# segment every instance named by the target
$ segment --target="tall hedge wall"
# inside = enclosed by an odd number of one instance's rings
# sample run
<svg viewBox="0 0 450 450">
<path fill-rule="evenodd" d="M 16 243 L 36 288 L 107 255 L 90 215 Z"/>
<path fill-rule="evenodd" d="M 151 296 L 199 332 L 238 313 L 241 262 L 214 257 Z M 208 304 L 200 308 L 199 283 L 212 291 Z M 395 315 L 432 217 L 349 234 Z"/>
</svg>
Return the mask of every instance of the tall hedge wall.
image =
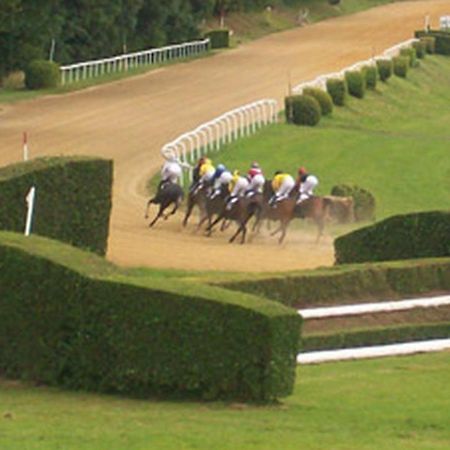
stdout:
<svg viewBox="0 0 450 450">
<path fill-rule="evenodd" d="M 250 279 L 240 276 L 230 276 L 220 280 L 209 280 L 209 282 L 220 285 L 228 289 L 255 294 L 296 308 L 331 305 L 338 305 L 349 303 L 381 301 L 438 291 L 450 291 L 450 258 L 444 258 L 364 264 L 345 265 L 322 269 L 279 274 L 254 276 Z"/>
<path fill-rule="evenodd" d="M 0 237 L 0 371 L 6 377 L 22 378 L 70 388 L 117 393 L 142 397 L 163 394 L 190 396 L 209 399 L 222 398 L 265 401 L 290 394 L 293 388 L 301 320 L 295 312 L 274 303 L 249 295 L 233 293 L 222 289 L 158 277 L 151 279 L 126 275 L 99 257 L 50 240 L 34 236 L 26 238 L 13 233 L 1 232 Z"/>
<path fill-rule="evenodd" d="M 431 30 L 427 32 L 423 30 L 415 32 L 415 38 L 430 37 L 435 37 L 435 51 L 437 54 L 450 55 L 450 33 L 445 31 L 437 30 Z"/>
<path fill-rule="evenodd" d="M 418 258 L 450 256 L 450 211 L 434 211 L 394 216 L 370 226 L 354 231 L 335 240 L 335 251 L 337 264 L 376 261 L 385 261 Z"/>
<path fill-rule="evenodd" d="M 112 161 L 85 157 L 61 157 L 57 158 L 42 158 L 5 167 L 0 169 L 0 230 L 23 232 L 25 226 L 26 210 L 25 198 L 31 186 L 36 186 L 36 197 L 32 232 L 58 240 L 104 255 L 106 252 L 110 217 L 113 170 Z"/>
</svg>

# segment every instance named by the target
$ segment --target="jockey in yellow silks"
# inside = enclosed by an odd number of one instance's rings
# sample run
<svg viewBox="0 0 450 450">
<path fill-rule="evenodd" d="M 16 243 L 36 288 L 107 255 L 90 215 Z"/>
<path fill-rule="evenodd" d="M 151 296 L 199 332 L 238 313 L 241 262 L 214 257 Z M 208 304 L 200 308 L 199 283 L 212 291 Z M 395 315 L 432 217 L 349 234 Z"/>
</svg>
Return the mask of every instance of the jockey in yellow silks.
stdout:
<svg viewBox="0 0 450 450">
<path fill-rule="evenodd" d="M 277 171 L 274 175 L 272 182 L 272 187 L 274 192 L 274 196 L 272 198 L 269 203 L 273 204 L 284 199 L 288 197 L 295 185 L 295 180 L 290 174 L 279 171 Z"/>
</svg>

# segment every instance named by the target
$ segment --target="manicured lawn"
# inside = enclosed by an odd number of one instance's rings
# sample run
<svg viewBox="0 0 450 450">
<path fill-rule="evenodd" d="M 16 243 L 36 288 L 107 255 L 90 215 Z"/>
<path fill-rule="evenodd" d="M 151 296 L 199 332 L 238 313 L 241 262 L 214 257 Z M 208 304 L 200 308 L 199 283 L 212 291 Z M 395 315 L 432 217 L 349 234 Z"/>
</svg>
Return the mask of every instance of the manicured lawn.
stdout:
<svg viewBox="0 0 450 450">
<path fill-rule="evenodd" d="M 0 382 L 0 446 L 2 450 L 72 449 L 76 450 L 213 449 L 323 449 L 344 450 L 447 449 L 450 441 L 450 390 L 448 384 L 450 357 L 449 352 L 409 357 L 299 367 L 295 393 L 279 405 L 267 406 L 253 406 L 237 404 L 154 401 L 142 401 L 83 393 L 72 393 L 44 387 L 31 387 L 8 381 Z"/>
<path fill-rule="evenodd" d="M 225 162 L 229 167 L 245 171 L 253 160 L 259 161 L 269 178 L 275 170 L 287 171 L 293 174 L 299 166 L 303 165 L 320 178 L 319 194 L 328 194 L 334 185 L 345 183 L 360 185 L 373 193 L 378 203 L 377 214 L 378 219 L 395 214 L 416 211 L 448 208 L 450 204 L 450 57 L 434 56 L 426 59 L 419 68 L 411 69 L 408 80 L 393 78 L 386 84 L 379 83 L 377 91 L 371 92 L 362 100 L 352 98 L 345 108 L 336 108 L 332 116 L 324 118 L 317 127 L 313 128 L 282 124 L 270 126 L 260 131 L 252 137 L 241 139 L 226 147 L 220 153 L 211 155 L 215 162 Z"/>
</svg>

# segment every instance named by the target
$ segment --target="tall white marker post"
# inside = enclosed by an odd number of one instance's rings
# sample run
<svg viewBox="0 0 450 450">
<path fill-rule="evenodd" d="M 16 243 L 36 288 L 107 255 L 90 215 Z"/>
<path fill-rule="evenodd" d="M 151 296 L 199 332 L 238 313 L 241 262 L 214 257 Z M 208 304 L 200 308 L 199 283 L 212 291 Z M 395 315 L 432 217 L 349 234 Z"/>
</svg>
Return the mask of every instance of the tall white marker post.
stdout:
<svg viewBox="0 0 450 450">
<path fill-rule="evenodd" d="M 28 156 L 29 154 L 28 149 L 27 134 L 25 131 L 23 134 L 23 157 L 24 161 L 28 161 Z"/>
<path fill-rule="evenodd" d="M 36 190 L 34 186 L 32 186 L 26 197 L 27 209 L 28 207 L 26 220 L 25 233 L 24 231 L 25 236 L 29 236 L 30 234 L 32 222 L 34 206 L 35 198 L 35 194 Z"/>
</svg>

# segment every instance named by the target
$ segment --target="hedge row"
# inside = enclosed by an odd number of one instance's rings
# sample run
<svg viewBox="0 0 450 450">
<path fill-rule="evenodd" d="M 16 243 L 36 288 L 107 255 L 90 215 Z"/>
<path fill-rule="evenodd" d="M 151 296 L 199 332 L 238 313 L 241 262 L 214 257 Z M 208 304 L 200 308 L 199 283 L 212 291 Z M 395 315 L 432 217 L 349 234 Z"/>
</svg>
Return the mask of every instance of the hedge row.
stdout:
<svg viewBox="0 0 450 450">
<path fill-rule="evenodd" d="M 432 37 L 435 39 L 435 53 L 445 55 L 450 55 L 450 33 L 445 31 L 437 30 L 433 30 L 427 31 L 421 30 L 415 32 L 415 38 Z"/>
<path fill-rule="evenodd" d="M 285 108 L 286 122 L 300 125 L 314 126 L 318 124 L 322 116 L 320 103 L 315 98 L 309 95 L 294 95 L 285 98 Z"/>
<path fill-rule="evenodd" d="M 224 398 L 254 401 L 267 401 L 290 394 L 293 390 L 301 319 L 294 311 L 253 296 L 233 293 L 222 289 L 158 277 L 154 279 L 133 278 L 124 274 L 101 258 L 57 242 L 34 236 L 26 238 L 13 233 L 0 232 L 0 373 L 7 377 L 24 379 L 70 388 L 123 394 L 142 397 L 154 395 L 178 395 L 209 399 Z"/>
<path fill-rule="evenodd" d="M 229 289 L 254 294 L 298 308 L 318 306 L 335 305 L 350 303 L 382 301 L 388 299 L 403 298 L 435 291 L 450 291 L 450 258 L 439 260 L 420 260 L 352 265 L 283 274 L 256 276 L 251 279 L 246 279 L 242 277 L 226 278 L 218 282 L 210 280 L 211 284 L 218 284 Z"/>
<path fill-rule="evenodd" d="M 301 338 L 300 348 L 304 352 L 311 351 L 330 350 L 348 348 L 353 348 L 378 345 L 385 345 L 397 343 L 437 339 L 450 338 L 450 323 L 438 323 L 436 324 L 421 324 L 385 327 L 367 330 L 358 330 L 344 331 L 326 334 L 305 336 Z"/>
<path fill-rule="evenodd" d="M 385 261 L 418 258 L 441 257 L 450 256 L 450 211 L 433 211 L 394 216 L 370 226 L 359 229 L 336 239 L 334 243 L 335 247 L 336 260 L 337 264 L 376 261 Z"/>
<path fill-rule="evenodd" d="M 106 251 L 111 207 L 111 195 L 113 171 L 112 161 L 82 157 L 61 157 L 59 158 L 42 158 L 5 167 L 0 169 L 0 230 L 23 232 L 25 224 L 26 212 L 25 197 L 32 186 L 36 186 L 36 198 L 32 232 L 55 239 L 104 255 Z"/>
</svg>

